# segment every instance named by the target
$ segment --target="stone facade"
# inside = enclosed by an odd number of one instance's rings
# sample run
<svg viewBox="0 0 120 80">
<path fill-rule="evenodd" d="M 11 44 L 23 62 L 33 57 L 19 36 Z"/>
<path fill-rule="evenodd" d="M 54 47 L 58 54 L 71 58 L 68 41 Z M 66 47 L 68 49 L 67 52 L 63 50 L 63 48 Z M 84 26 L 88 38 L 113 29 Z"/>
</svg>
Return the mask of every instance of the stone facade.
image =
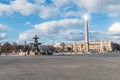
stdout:
<svg viewBox="0 0 120 80">
<path fill-rule="evenodd" d="M 89 52 L 93 53 L 94 52 L 102 53 L 107 52 L 119 51 L 120 49 L 120 45 L 116 43 L 114 43 L 111 41 L 93 41 L 95 42 L 90 42 L 89 45 Z M 64 46 L 64 50 L 62 51 L 69 52 L 76 52 L 85 53 L 86 51 L 85 43 L 83 42 L 76 42 L 74 43 L 68 43 L 63 46 L 63 44 L 62 46 L 60 42 L 58 45 L 58 43 L 55 45 L 53 46 L 60 49 L 63 49 Z"/>
</svg>

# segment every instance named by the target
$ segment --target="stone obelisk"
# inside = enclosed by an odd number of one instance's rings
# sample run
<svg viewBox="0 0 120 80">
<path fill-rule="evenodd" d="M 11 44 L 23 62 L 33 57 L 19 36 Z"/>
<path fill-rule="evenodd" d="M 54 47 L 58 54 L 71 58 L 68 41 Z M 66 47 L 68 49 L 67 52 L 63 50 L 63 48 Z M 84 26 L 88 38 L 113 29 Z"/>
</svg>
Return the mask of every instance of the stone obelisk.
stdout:
<svg viewBox="0 0 120 80">
<path fill-rule="evenodd" d="M 89 51 L 89 38 L 88 25 L 88 16 L 86 15 L 84 16 L 84 20 L 85 32 L 85 50 L 87 54 Z"/>
</svg>

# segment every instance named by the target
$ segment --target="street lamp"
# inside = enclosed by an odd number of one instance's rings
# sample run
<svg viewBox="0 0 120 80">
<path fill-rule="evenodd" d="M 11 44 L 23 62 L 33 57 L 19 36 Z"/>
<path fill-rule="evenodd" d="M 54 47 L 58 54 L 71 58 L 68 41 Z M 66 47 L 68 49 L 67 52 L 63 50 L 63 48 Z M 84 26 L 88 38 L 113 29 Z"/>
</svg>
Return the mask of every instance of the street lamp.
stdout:
<svg viewBox="0 0 120 80">
<path fill-rule="evenodd" d="M 87 54 L 89 51 L 89 40 L 88 27 L 88 15 L 84 15 L 84 21 L 85 33 L 85 48 Z"/>
</svg>

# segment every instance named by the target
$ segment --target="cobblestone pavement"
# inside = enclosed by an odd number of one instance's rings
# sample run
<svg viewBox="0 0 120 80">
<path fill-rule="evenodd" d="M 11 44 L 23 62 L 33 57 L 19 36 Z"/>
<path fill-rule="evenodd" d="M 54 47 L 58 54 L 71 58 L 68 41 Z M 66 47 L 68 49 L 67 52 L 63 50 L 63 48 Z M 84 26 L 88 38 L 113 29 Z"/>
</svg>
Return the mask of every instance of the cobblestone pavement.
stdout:
<svg viewBox="0 0 120 80">
<path fill-rule="evenodd" d="M 0 80 L 120 80 L 120 56 L 118 55 L 111 56 L 107 55 L 84 55 L 79 55 L 77 56 L 0 56 Z"/>
</svg>

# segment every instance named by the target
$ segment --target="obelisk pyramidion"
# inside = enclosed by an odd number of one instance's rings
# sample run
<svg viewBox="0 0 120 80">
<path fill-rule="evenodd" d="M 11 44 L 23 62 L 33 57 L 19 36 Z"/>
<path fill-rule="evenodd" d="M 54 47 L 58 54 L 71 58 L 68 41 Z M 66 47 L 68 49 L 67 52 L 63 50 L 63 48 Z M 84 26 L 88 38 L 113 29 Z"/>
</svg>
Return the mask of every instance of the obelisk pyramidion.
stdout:
<svg viewBox="0 0 120 80">
<path fill-rule="evenodd" d="M 85 32 L 85 50 L 87 54 L 89 51 L 89 40 L 88 27 L 88 16 L 86 15 L 84 16 L 84 20 Z"/>
</svg>

